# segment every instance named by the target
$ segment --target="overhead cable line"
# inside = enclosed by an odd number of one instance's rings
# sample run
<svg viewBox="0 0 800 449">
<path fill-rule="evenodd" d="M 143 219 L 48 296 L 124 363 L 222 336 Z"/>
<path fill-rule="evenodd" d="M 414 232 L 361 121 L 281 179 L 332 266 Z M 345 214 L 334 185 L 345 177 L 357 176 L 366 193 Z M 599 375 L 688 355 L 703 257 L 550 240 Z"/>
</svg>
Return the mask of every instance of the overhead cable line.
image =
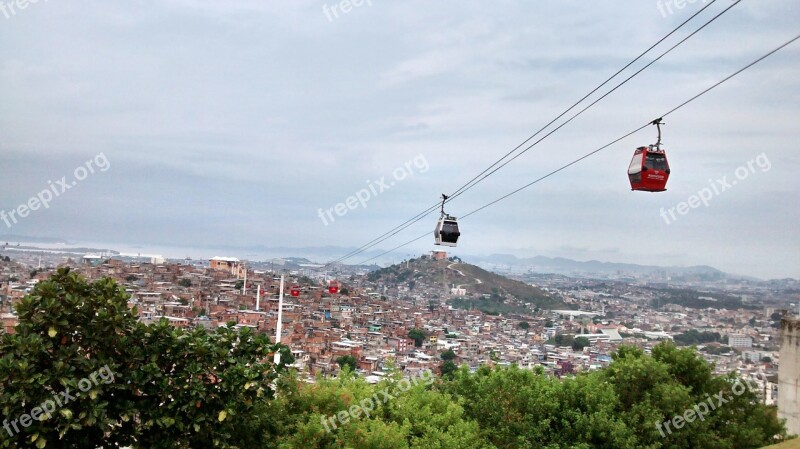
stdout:
<svg viewBox="0 0 800 449">
<path fill-rule="evenodd" d="M 459 195 L 464 190 L 468 189 L 471 184 L 509 156 L 521 148 L 530 141 L 589 97 L 611 81 L 636 62 L 642 58 L 648 53 L 671 36 L 713 4 L 717 0 L 713 0 L 699 10 L 636 57 L 579 100 L 574 103 L 524 141 L 517 146 L 451 194 L 451 198 Z M 690 37 L 710 23 L 708 22 L 688 37 Z M 604 96 L 596 101 L 603 100 Z M 645 67 L 649 67 L 652 63 Z M 678 45 L 683 42 L 682 40 Z M 638 71 L 634 76 L 639 73 Z"/>
<path fill-rule="evenodd" d="M 717 1 L 713 0 L 687 19 L 592 90 L 541 128 L 528 138 L 469 181 L 457 189 L 445 202 L 449 202 L 485 179 L 554 133 L 625 84 L 636 76 L 685 42 L 740 2 L 742 0 L 738 0 L 721 12 L 662 54 L 576 114 L 553 130 L 498 167 L 491 170 L 508 157 L 533 139 L 608 83 L 667 39 Z M 360 254 L 390 238 L 426 217 L 440 206 L 437 203 L 395 227 L 358 248 L 326 264 L 323 268 L 345 260 Z"/>
<path fill-rule="evenodd" d="M 635 77 L 678 47 L 717 19 L 739 3 L 742 0 L 738 0 L 712 18 L 696 30 L 677 43 L 653 60 L 597 99 L 585 107 L 568 119 L 523 150 L 511 158 L 492 170 L 457 194 L 451 195 L 449 201 L 462 194 L 487 178 L 502 168 L 528 151 L 542 141 L 581 115 L 593 106 L 621 87 Z"/>
<path fill-rule="evenodd" d="M 461 219 L 466 218 L 540 182 L 582 161 L 632 135 L 650 126 L 653 122 L 651 121 L 646 124 L 639 127 L 612 141 L 540 177 L 535 180 L 504 195 L 463 215 Z M 788 41 L 721 80 L 661 115 L 662 118 L 666 117 L 691 103 L 716 88 L 774 54 L 800 39 L 800 35 L 798 35 Z M 430 234 L 427 232 L 412 240 L 360 263 L 361 264 L 371 261 L 416 241 Z"/>
</svg>

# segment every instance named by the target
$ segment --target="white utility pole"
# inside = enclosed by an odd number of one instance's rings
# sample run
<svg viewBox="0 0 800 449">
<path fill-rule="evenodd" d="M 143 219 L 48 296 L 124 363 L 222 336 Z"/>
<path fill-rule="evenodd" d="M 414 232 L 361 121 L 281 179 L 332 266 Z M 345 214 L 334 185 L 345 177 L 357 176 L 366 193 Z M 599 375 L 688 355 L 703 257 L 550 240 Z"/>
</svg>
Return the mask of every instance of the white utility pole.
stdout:
<svg viewBox="0 0 800 449">
<path fill-rule="evenodd" d="M 260 310 L 260 302 L 261 286 L 259 283 L 257 286 L 257 292 L 256 305 L 255 310 L 258 311 Z"/>
<path fill-rule="evenodd" d="M 282 311 L 284 292 L 284 275 L 281 275 L 280 287 L 279 292 L 279 298 L 278 313 L 276 331 L 276 335 L 275 344 L 280 343 L 281 339 L 282 327 Z M 280 353 L 276 351 L 274 358 L 274 362 L 276 365 L 280 363 Z"/>
<path fill-rule="evenodd" d="M 244 265 L 244 270 L 245 268 L 244 277 L 244 281 L 242 289 L 242 295 L 244 295 L 246 294 L 247 282 L 247 268 L 245 263 Z"/>
</svg>

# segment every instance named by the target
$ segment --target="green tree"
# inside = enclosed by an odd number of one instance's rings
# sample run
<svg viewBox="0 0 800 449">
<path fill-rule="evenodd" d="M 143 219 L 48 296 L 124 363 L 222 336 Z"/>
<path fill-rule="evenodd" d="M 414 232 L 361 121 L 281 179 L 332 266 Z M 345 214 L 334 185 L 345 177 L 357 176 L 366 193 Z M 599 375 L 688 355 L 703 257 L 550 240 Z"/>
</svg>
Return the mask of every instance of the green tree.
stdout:
<svg viewBox="0 0 800 449">
<path fill-rule="evenodd" d="M 127 371 L 125 350 L 139 343 L 130 338 L 136 327 L 136 312 L 127 307 L 127 296 L 111 281 L 99 281 L 90 285 L 66 269 L 62 269 L 50 280 L 37 284 L 33 292 L 16 305 L 19 321 L 14 334 L 2 336 L 0 340 L 0 402 L 5 416 L 15 418 L 32 413 L 32 406 L 46 403 L 63 392 L 78 390 L 78 382 L 105 368 L 116 376 Z M 92 384 L 91 392 L 61 408 L 44 421 L 34 421 L 27 427 L 19 426 L 19 432 L 0 432 L 0 446 L 5 447 L 22 447 L 32 443 L 39 447 L 97 447 L 116 442 L 131 444 L 135 433 L 132 422 L 122 419 L 132 410 L 133 394 L 122 382 Z"/>
<path fill-rule="evenodd" d="M 191 279 L 187 278 L 183 278 L 178 281 L 178 284 L 183 287 L 188 288 L 192 286 L 192 284 Z"/>
<path fill-rule="evenodd" d="M 617 402 L 614 392 L 603 386 L 601 380 L 594 376 L 580 376 L 575 379 L 561 381 L 550 379 L 541 372 L 520 369 L 515 366 L 508 368 L 490 368 L 483 366 L 473 375 L 466 366 L 455 372 L 453 381 L 444 384 L 444 390 L 461 399 L 467 417 L 481 424 L 481 436 L 498 448 L 583 448 L 632 449 L 637 448 L 635 436 L 615 413 Z"/>
<path fill-rule="evenodd" d="M 458 368 L 452 361 L 448 360 L 443 363 L 440 367 L 440 372 L 443 378 L 444 377 L 451 377 L 454 372 L 457 371 Z"/>
<path fill-rule="evenodd" d="M 576 338 L 575 338 L 572 343 L 572 349 L 576 351 L 581 351 L 586 347 L 591 345 L 590 341 L 585 337 L 581 336 Z"/>
<path fill-rule="evenodd" d="M 237 280 L 234 285 L 234 289 L 237 290 L 241 291 L 244 286 L 244 281 L 242 280 Z"/>
<path fill-rule="evenodd" d="M 408 338 L 413 339 L 415 343 L 415 347 L 421 347 L 424 341 L 427 337 L 427 333 L 424 330 L 416 328 L 412 328 L 408 333 Z"/>
<path fill-rule="evenodd" d="M 334 449 L 341 448 L 368 449 L 494 449 L 481 437 L 479 425 L 466 417 L 464 409 L 455 398 L 436 389 L 432 377 L 401 381 L 399 373 L 393 372 L 383 382 L 373 385 L 352 374 L 344 374 L 336 378 L 319 377 L 312 386 L 291 376 L 280 382 L 278 399 L 271 401 L 265 414 L 279 432 L 274 447 Z M 382 391 L 392 396 L 391 400 L 383 401 Z M 365 414 L 363 406 L 374 409 Z"/>
<path fill-rule="evenodd" d="M 726 354 L 730 353 L 733 350 L 727 346 L 713 346 L 709 345 L 702 348 L 701 351 L 711 354 L 715 355 Z"/>
<path fill-rule="evenodd" d="M 354 372 L 357 368 L 357 360 L 354 356 L 350 355 L 344 355 L 346 356 L 341 356 L 336 359 L 336 363 L 340 366 L 340 369 L 345 369 L 343 368 L 348 367 L 351 372 Z"/>
<path fill-rule="evenodd" d="M 572 346 L 574 339 L 574 337 L 570 335 L 557 334 L 554 339 L 557 346 L 563 347 L 568 346 Z"/>
<path fill-rule="evenodd" d="M 690 329 L 690 330 L 674 336 L 674 341 L 679 345 L 683 345 L 683 346 L 700 344 L 721 341 L 721 337 L 719 333 L 706 331 L 700 332 L 695 329 Z"/>
<path fill-rule="evenodd" d="M 245 447 L 251 441 L 241 435 L 263 435 L 255 410 L 272 397 L 272 383 L 292 358 L 287 347 L 271 344 L 266 336 L 257 336 L 245 328 L 240 332 L 228 327 L 221 327 L 211 334 L 201 329 L 186 331 L 172 327 L 164 320 L 154 325 L 146 325 L 137 321 L 136 309 L 128 308 L 128 295 L 112 280 L 106 278 L 90 284 L 64 267 L 46 281 L 40 283 L 17 306 L 19 321 L 15 334 L 0 336 L 0 402 L 5 416 L 18 417 L 33 412 L 32 408 L 60 394 L 64 402 L 46 420 L 33 422 L 18 432 L 0 432 L 0 447 L 35 447 L 86 448 L 129 446 L 159 448 Z M 282 355 L 281 365 L 271 364 L 271 355 L 277 351 Z"/>
<path fill-rule="evenodd" d="M 761 404 L 752 392 L 745 391 L 741 394 L 733 394 L 734 377 L 728 376 L 714 377 L 711 366 L 698 356 L 692 348 L 678 349 L 672 342 L 664 342 L 654 347 L 652 356 L 647 356 L 638 348 L 623 346 L 615 353 L 613 362 L 608 369 L 597 373 L 610 383 L 620 399 L 616 412 L 636 434 L 642 447 L 690 448 L 758 448 L 775 442 L 774 437 L 784 437 L 785 433 L 774 414 Z M 680 415 L 719 394 L 730 401 L 718 406 L 702 420 L 696 420 L 679 430 L 674 428 L 669 432 L 656 426 Z"/>
<path fill-rule="evenodd" d="M 456 354 L 455 353 L 452 349 L 447 349 L 449 350 L 445 351 L 440 354 L 440 358 L 444 361 L 451 361 L 456 358 Z"/>
<path fill-rule="evenodd" d="M 672 343 L 663 343 L 653 348 L 653 356 L 646 356 L 641 349 L 624 345 L 615 353 L 613 363 L 606 369 L 559 381 L 545 376 L 542 370 L 532 371 L 516 368 L 495 368 L 481 367 L 473 374 L 465 366 L 453 373 L 453 380 L 441 384 L 444 390 L 460 400 L 468 417 L 481 424 L 481 436 L 499 448 L 628 448 L 673 449 L 758 448 L 774 442 L 786 435 L 773 411 L 761 405 L 752 392 L 736 392 L 733 376 L 714 377 L 710 366 L 691 349 L 678 350 Z M 658 425 L 677 416 L 681 416 L 716 393 L 732 399 L 729 403 L 712 411 L 703 419 L 688 423 L 681 429 L 659 430 Z"/>
</svg>

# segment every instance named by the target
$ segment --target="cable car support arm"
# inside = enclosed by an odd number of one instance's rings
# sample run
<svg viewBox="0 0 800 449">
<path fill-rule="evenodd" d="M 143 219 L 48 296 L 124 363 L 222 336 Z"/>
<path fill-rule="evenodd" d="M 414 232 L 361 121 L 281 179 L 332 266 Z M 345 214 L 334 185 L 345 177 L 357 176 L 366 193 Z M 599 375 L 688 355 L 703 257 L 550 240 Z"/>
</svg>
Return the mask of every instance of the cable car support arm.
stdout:
<svg viewBox="0 0 800 449">
<path fill-rule="evenodd" d="M 661 142 L 661 124 L 666 125 L 663 121 L 663 116 L 652 121 L 651 124 L 657 126 L 658 134 L 658 136 L 656 144 L 651 147 L 655 147 L 656 151 L 662 151 L 660 150 Z"/>
</svg>

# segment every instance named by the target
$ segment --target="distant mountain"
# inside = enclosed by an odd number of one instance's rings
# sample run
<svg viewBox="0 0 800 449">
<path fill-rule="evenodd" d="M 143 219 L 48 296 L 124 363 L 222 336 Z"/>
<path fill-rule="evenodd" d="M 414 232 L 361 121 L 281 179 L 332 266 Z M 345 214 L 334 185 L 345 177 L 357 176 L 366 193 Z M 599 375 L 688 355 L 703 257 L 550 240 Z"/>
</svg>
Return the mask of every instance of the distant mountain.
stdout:
<svg viewBox="0 0 800 449">
<path fill-rule="evenodd" d="M 474 263 L 492 270 L 522 272 L 528 271 L 540 273 L 550 273 L 566 275 L 591 275 L 614 276 L 621 274 L 635 274 L 639 275 L 654 274 L 664 274 L 668 276 L 684 276 L 693 275 L 719 279 L 729 276 L 722 271 L 710 266 L 672 267 L 605 262 L 595 260 L 585 261 L 579 261 L 558 257 L 553 258 L 542 256 L 538 256 L 527 258 L 519 258 L 513 255 L 505 254 L 493 254 L 488 256 L 479 256 L 463 257 Z"/>
<path fill-rule="evenodd" d="M 660 273 L 669 276 L 703 276 L 710 280 L 728 277 L 727 273 L 710 266 L 694 266 L 686 267 L 643 265 L 624 263 L 605 262 L 596 260 L 580 261 L 559 257 L 552 257 L 539 256 L 524 258 L 509 254 L 492 254 L 487 256 L 479 255 L 460 255 L 460 259 L 494 272 L 512 272 L 517 273 L 528 272 L 591 276 L 616 276 L 620 274 L 630 274 L 643 275 Z M 303 257 L 323 263 L 343 256 L 356 249 L 332 246 L 296 248 L 257 246 L 253 248 L 260 253 L 299 257 Z M 373 249 L 360 254 L 345 261 L 346 264 L 355 264 L 377 256 L 373 264 L 398 262 L 407 258 L 397 253 L 381 256 L 384 251 L 379 249 Z"/>
<path fill-rule="evenodd" d="M 710 279 L 719 279 L 729 276 L 722 271 L 710 266 L 672 267 L 606 262 L 594 260 L 580 261 L 559 257 L 554 258 L 542 256 L 522 258 L 509 254 L 492 254 L 487 256 L 479 255 L 460 255 L 461 259 L 494 272 L 525 272 L 548 273 L 568 275 L 588 275 L 615 276 L 621 273 L 641 275 L 663 273 L 669 276 L 684 276 L 695 275 L 704 276 Z M 339 258 L 358 248 L 330 246 L 294 248 L 281 247 L 256 246 L 251 248 L 262 254 L 269 254 L 282 257 L 288 256 L 301 257 L 323 263 Z M 355 264 L 376 257 L 372 263 L 381 264 L 398 262 L 406 258 L 402 254 L 394 253 L 383 255 L 384 251 L 379 249 L 372 249 L 344 261 L 345 265 Z"/>
</svg>

